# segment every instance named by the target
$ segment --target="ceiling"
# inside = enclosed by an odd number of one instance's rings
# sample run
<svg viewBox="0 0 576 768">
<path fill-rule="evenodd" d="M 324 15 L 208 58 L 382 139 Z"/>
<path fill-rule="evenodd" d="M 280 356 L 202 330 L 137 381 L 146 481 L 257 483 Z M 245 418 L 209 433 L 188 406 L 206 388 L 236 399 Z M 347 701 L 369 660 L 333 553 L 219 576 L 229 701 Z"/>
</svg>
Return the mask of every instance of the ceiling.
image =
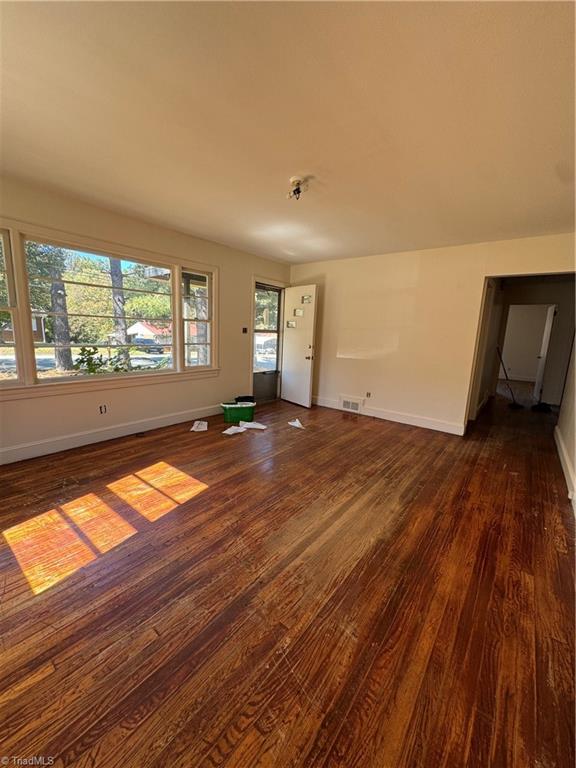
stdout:
<svg viewBox="0 0 576 768">
<path fill-rule="evenodd" d="M 410 250 L 573 230 L 574 220 L 574 4 L 557 2 L 255 3 L 143 3 L 6 2 L 2 4 L 2 172 L 48 185 L 100 205 L 265 256 L 297 262 Z M 295 174 L 312 175 L 308 190 L 299 201 L 287 200 L 288 179 Z"/>
</svg>

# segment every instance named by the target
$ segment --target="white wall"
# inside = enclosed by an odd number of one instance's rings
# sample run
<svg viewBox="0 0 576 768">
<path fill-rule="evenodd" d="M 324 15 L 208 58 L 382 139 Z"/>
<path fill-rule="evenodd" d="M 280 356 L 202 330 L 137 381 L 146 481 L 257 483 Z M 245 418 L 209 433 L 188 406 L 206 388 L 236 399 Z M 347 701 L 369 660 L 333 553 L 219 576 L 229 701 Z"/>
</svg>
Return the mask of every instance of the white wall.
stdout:
<svg viewBox="0 0 576 768">
<path fill-rule="evenodd" d="M 316 283 L 320 286 L 314 394 L 318 403 L 338 408 L 340 394 L 365 396 L 368 391 L 373 394 L 365 404 L 364 413 L 460 434 L 464 431 L 472 370 L 478 334 L 480 309 L 486 277 L 574 271 L 574 243 L 572 234 L 555 235 L 298 265 L 292 266 L 291 277 L 294 284 Z"/>
<path fill-rule="evenodd" d="M 222 400 L 251 391 L 251 336 L 242 332 L 242 327 L 251 327 L 253 276 L 281 281 L 288 281 L 289 269 L 287 265 L 260 258 L 217 244 L 95 207 L 83 202 L 11 179 L 2 179 L 0 216 L 105 241 L 219 267 L 219 306 L 220 373 L 215 377 L 169 382 L 155 381 L 152 385 L 107 389 L 105 384 L 97 391 L 82 392 L 80 383 L 74 394 L 36 397 L 12 400 L 0 393 L 0 459 L 11 461 L 184 420 L 220 409 L 216 407 Z M 101 416 L 97 406 L 102 403 L 108 404 L 107 413 Z"/>
<path fill-rule="evenodd" d="M 576 378 L 574 352 L 573 348 L 559 417 L 555 432 L 555 436 L 561 461 L 568 487 L 569 495 L 576 510 L 576 418 L 576 410 L 575 406 L 576 394 L 575 380 Z"/>
<path fill-rule="evenodd" d="M 543 336 L 547 315 L 548 305 L 533 304 L 535 305 L 511 305 L 509 309 L 504 343 L 502 353 L 508 377 L 513 380 L 534 382 L 536 378 Z M 500 377 L 504 379 L 504 371 L 500 370 Z"/>
</svg>

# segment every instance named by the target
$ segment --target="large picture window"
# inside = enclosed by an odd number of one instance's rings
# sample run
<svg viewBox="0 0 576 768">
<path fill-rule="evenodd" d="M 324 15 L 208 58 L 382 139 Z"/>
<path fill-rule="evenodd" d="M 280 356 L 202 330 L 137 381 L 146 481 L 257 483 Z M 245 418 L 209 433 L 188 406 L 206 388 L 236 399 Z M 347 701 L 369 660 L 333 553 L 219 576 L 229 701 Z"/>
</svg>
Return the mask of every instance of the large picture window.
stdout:
<svg viewBox="0 0 576 768">
<path fill-rule="evenodd" d="M 26 389 L 37 386 L 38 394 L 53 391 L 64 392 L 82 382 L 89 389 L 127 385 L 110 379 L 132 378 L 134 384 L 147 384 L 149 376 L 188 377 L 217 375 L 217 352 L 214 328 L 214 298 L 218 269 L 203 268 L 158 254 L 157 259 L 146 251 L 118 246 L 118 252 L 108 252 L 106 244 L 82 238 L 86 245 L 53 241 L 49 233 L 32 226 L 30 232 L 20 231 L 4 219 L 6 229 L 0 229 L 0 387 L 2 399 L 27 397 Z"/>
<path fill-rule="evenodd" d="M 25 240 L 25 248 L 36 372 L 40 379 L 63 377 L 167 371 L 173 368 L 172 269 L 30 240 Z"/>
</svg>

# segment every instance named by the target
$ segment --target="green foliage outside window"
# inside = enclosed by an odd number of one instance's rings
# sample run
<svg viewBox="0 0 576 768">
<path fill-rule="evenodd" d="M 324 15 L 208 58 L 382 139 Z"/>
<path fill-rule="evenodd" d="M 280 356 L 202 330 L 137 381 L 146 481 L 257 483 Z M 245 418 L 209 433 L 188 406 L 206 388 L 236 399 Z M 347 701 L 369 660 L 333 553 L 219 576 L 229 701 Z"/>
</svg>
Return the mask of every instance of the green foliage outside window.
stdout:
<svg viewBox="0 0 576 768">
<path fill-rule="evenodd" d="M 166 268 L 151 267 L 124 259 L 87 253 L 48 244 L 26 241 L 26 250 L 30 303 L 33 313 L 43 318 L 44 340 L 37 343 L 37 356 L 53 354 L 56 370 L 88 373 L 136 371 L 142 366 L 132 363 L 128 329 L 140 319 L 167 332 L 166 346 L 170 346 L 170 329 L 172 318 L 170 270 Z M 155 361 L 154 367 L 164 367 L 172 362 L 171 355 Z M 155 352 L 162 351 L 161 343 L 157 342 Z M 108 353 L 105 358 L 102 354 L 102 348 L 106 348 Z"/>
</svg>

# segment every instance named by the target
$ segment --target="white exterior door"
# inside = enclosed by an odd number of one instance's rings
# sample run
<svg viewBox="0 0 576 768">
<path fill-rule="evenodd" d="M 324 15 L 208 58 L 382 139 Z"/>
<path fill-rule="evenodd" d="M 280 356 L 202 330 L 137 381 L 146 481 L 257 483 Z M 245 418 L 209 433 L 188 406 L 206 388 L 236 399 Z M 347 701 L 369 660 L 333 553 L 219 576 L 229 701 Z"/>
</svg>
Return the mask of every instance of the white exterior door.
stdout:
<svg viewBox="0 0 576 768">
<path fill-rule="evenodd" d="M 283 345 L 281 381 L 281 398 L 309 408 L 312 403 L 312 390 L 315 326 L 316 306 L 316 284 L 285 288 L 284 296 Z"/>
</svg>

